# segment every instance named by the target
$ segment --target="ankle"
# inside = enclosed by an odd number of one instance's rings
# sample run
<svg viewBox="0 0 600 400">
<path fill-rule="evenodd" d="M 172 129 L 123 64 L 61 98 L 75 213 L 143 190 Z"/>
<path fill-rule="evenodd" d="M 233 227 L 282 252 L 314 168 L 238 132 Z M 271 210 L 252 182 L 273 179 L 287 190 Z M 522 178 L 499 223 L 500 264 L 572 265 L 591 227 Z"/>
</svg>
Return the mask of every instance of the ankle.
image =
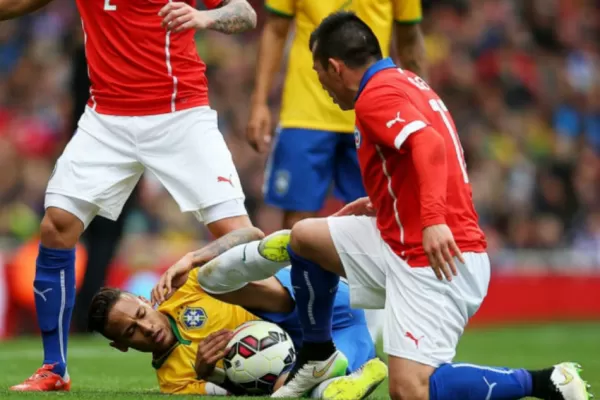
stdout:
<svg viewBox="0 0 600 400">
<path fill-rule="evenodd" d="M 304 342 L 301 350 L 299 355 L 299 359 L 302 358 L 307 361 L 322 361 L 326 360 L 334 354 L 337 349 L 336 349 L 335 345 L 331 339 L 323 342 Z"/>
</svg>

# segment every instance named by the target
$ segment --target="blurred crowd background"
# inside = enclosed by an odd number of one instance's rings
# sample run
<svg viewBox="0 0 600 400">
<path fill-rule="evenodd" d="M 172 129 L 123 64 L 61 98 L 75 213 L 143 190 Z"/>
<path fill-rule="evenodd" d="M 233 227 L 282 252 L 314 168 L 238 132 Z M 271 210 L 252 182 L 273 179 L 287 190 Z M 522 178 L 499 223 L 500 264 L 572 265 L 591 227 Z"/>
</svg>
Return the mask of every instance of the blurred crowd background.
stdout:
<svg viewBox="0 0 600 400">
<path fill-rule="evenodd" d="M 453 114 L 465 150 L 477 209 L 488 237 L 493 264 L 498 270 L 516 268 L 600 269 L 600 2 L 596 0 L 424 0 L 424 30 L 429 66 L 429 83 L 437 90 Z M 21 245 L 35 240 L 43 210 L 44 190 L 58 155 L 73 133 L 87 90 L 86 81 L 76 74 L 83 56 L 80 22 L 73 0 L 55 0 L 49 7 L 33 16 L 0 24 L 0 252 L 7 261 Z M 279 228 L 280 214 L 262 203 L 262 180 L 266 156 L 255 153 L 244 139 L 260 30 L 246 35 L 229 36 L 208 32 L 198 33 L 198 51 L 208 65 L 211 104 L 219 113 L 220 127 L 232 151 L 247 197 L 247 206 L 255 223 L 267 232 Z M 151 175 L 144 176 L 126 217 L 124 239 L 115 262 L 141 272 L 164 266 L 209 239 L 207 231 L 189 214 L 183 214 Z M 272 96 L 273 111 L 276 116 L 281 78 Z M 262 18 L 262 1 L 252 2 Z M 330 203 L 327 211 L 335 210 L 336 203 Z"/>
</svg>

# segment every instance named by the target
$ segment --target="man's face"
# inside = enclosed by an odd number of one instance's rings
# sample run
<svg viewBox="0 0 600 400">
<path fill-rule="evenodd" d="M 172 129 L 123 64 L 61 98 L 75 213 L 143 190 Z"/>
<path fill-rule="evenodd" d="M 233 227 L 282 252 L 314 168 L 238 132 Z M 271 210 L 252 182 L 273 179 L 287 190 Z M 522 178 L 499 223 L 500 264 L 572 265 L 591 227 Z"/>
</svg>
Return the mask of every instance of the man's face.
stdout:
<svg viewBox="0 0 600 400">
<path fill-rule="evenodd" d="M 319 80 L 322 86 L 337 105 L 343 110 L 349 110 L 354 108 L 354 97 L 353 95 L 344 84 L 343 73 L 345 66 L 341 63 L 335 60 L 330 60 L 329 64 L 324 66 L 320 61 L 313 57 L 313 69 L 317 72 Z"/>
<path fill-rule="evenodd" d="M 128 294 L 123 294 L 111 309 L 108 315 L 105 335 L 114 341 L 113 346 L 123 350 L 130 348 L 143 352 L 160 352 L 168 350 L 175 340 L 175 338 L 166 316 L 151 307 L 147 300 Z"/>
</svg>

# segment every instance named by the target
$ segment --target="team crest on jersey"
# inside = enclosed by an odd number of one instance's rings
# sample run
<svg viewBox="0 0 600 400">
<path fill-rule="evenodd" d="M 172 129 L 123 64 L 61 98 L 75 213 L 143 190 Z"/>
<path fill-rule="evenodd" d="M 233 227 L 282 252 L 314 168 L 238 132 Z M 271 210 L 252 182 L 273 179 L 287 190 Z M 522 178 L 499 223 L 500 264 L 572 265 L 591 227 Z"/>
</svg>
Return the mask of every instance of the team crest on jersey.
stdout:
<svg viewBox="0 0 600 400">
<path fill-rule="evenodd" d="M 354 132 L 355 144 L 356 148 L 359 149 L 361 144 L 362 138 L 361 133 L 358 128 L 358 127 L 355 126 Z"/>
<path fill-rule="evenodd" d="M 192 330 L 200 328 L 204 325 L 208 317 L 204 309 L 200 307 L 186 307 L 180 314 L 180 323 L 184 326 L 186 330 Z"/>
</svg>

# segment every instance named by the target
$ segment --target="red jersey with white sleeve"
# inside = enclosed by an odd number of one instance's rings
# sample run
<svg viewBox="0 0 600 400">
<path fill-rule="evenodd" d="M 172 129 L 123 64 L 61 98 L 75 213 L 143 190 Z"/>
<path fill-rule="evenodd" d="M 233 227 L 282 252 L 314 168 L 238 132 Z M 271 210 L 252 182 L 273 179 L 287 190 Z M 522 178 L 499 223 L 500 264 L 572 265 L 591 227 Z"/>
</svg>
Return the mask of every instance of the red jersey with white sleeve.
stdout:
<svg viewBox="0 0 600 400">
<path fill-rule="evenodd" d="M 173 34 L 161 26 L 162 19 L 157 13 L 172 0 L 77 0 L 85 37 L 85 47 L 91 85 L 88 105 L 99 113 L 120 116 L 137 116 L 162 114 L 204 105 L 208 105 L 208 91 L 205 73 L 206 67 L 198 55 L 194 39 L 194 30 Z M 223 0 L 202 0 L 208 8 L 216 8 Z M 196 0 L 184 0 L 194 7 Z"/>
<path fill-rule="evenodd" d="M 444 224 L 448 225 L 461 252 L 486 252 L 486 239 L 478 224 L 478 216 L 474 208 L 471 190 L 462 148 L 453 120 L 441 99 L 421 78 L 410 72 L 398 69 L 390 59 L 384 59 L 369 68 L 363 78 L 355 106 L 356 116 L 355 139 L 363 180 L 367 193 L 377 212 L 377 225 L 383 239 L 393 251 L 413 267 L 422 267 L 430 265 L 422 247 L 422 230 L 430 225 Z"/>
</svg>

